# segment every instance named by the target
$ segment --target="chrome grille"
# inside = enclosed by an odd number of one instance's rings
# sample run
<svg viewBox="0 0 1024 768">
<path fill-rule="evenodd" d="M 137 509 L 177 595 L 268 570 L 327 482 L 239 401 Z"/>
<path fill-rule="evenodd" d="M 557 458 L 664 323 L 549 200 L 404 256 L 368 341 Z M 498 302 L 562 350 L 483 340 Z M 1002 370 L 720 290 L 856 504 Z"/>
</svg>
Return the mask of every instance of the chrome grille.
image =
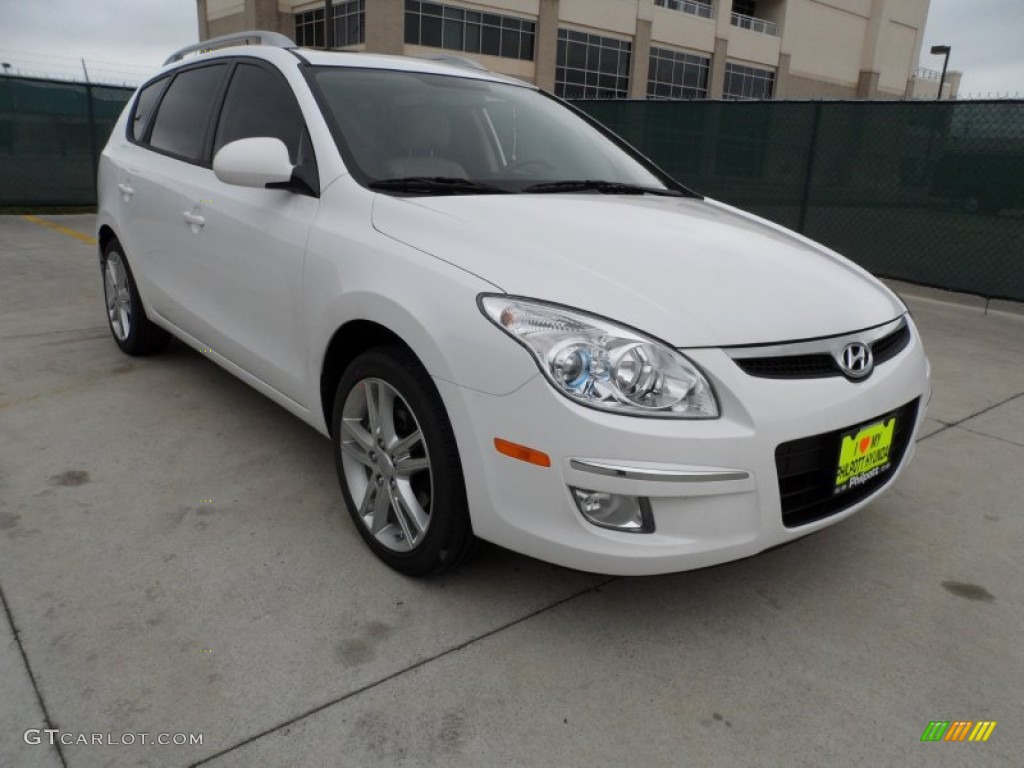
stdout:
<svg viewBox="0 0 1024 768">
<path fill-rule="evenodd" d="M 896 322 L 868 332 L 808 342 L 798 342 L 791 345 L 774 345 L 767 347 L 733 348 L 725 350 L 736 364 L 749 375 L 761 378 L 788 379 L 808 379 L 844 376 L 835 358 L 835 351 L 850 340 L 864 340 L 871 349 L 875 367 L 892 359 L 908 346 L 911 337 L 909 325 L 901 318 Z"/>
</svg>

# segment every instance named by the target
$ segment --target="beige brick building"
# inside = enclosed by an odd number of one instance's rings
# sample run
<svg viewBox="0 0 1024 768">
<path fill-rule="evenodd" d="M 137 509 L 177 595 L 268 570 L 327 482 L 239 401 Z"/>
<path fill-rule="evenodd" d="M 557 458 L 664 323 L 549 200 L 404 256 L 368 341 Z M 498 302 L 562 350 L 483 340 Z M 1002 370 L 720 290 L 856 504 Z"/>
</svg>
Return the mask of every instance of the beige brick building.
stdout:
<svg viewBox="0 0 1024 768">
<path fill-rule="evenodd" d="M 568 98 L 846 98 L 879 99 L 936 97 L 938 84 L 930 74 L 919 71 L 918 64 L 930 0 L 332 0 L 333 30 L 326 26 L 324 0 L 197 0 L 201 39 L 248 29 L 266 29 L 286 33 L 301 45 L 324 47 L 333 41 L 334 48 L 387 53 L 423 54 L 448 52 L 476 59 L 492 70 L 519 77 Z M 955 96 L 960 73 L 952 74 L 943 93 Z"/>
</svg>

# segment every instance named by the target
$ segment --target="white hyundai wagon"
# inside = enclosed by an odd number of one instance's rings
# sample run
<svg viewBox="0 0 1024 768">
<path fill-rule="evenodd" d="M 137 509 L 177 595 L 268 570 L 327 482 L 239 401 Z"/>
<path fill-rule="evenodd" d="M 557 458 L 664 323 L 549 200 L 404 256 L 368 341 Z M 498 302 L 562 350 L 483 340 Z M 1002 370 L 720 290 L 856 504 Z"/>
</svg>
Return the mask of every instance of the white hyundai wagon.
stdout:
<svg viewBox="0 0 1024 768">
<path fill-rule="evenodd" d="M 612 574 L 651 574 L 689 569 L 741 558 L 819 530 L 856 512 L 892 484 L 910 460 L 930 392 L 929 365 L 908 310 L 892 292 L 849 260 L 779 226 L 691 192 L 596 122 L 537 88 L 460 62 L 303 50 L 277 34 L 251 33 L 182 50 L 130 100 L 101 157 L 98 236 L 108 318 L 115 342 L 131 356 L 157 352 L 173 334 L 332 439 L 343 502 L 365 542 L 387 565 L 410 575 L 434 573 L 463 562 L 481 539 L 564 566 Z"/>
</svg>

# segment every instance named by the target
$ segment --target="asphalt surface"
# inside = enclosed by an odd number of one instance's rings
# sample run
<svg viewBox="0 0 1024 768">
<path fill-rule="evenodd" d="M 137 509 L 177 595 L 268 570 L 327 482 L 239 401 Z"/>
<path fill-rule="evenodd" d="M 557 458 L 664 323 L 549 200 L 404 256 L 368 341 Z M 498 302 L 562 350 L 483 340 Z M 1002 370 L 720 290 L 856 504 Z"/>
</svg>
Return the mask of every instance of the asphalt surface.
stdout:
<svg viewBox="0 0 1024 768">
<path fill-rule="evenodd" d="M 43 217 L 66 231 L 12 215 L 0 218 L 0 734 L 0 766 L 11 766 L 685 766 L 1024 766 L 1024 317 L 1011 307 L 908 289 L 907 296 L 933 364 L 935 394 L 915 461 L 892 492 L 848 521 L 784 548 L 722 567 L 662 577 L 613 579 L 561 569 L 492 547 L 458 572 L 430 580 L 407 580 L 375 561 L 342 511 L 328 441 L 194 351 L 176 342 L 163 356 L 139 361 L 122 355 L 107 334 L 90 216 Z M 922 732 L 934 720 L 998 721 L 987 743 L 921 743 Z M 102 744 L 28 744 L 24 732 L 49 728 L 72 743 L 99 733 Z M 140 744 L 142 734 L 202 734 L 201 745 Z"/>
</svg>

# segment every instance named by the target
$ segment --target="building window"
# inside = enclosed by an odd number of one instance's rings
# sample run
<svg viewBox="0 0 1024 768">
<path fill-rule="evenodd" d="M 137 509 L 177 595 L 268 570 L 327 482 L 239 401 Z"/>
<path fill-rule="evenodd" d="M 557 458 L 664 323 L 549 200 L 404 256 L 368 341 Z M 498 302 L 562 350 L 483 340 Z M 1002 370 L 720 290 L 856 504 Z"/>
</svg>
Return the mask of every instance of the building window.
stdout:
<svg viewBox="0 0 1024 768">
<path fill-rule="evenodd" d="M 365 0 L 352 0 L 336 4 L 333 8 L 335 28 L 335 43 L 336 47 L 354 46 L 365 42 Z"/>
<path fill-rule="evenodd" d="M 655 0 L 655 5 L 667 8 L 668 9 L 691 14 L 699 17 L 708 19 L 712 18 L 712 6 L 710 2 L 703 2 L 699 0 Z"/>
<path fill-rule="evenodd" d="M 558 32 L 558 41 L 555 94 L 563 98 L 628 98 L 631 42 L 560 28 Z"/>
<path fill-rule="evenodd" d="M 773 71 L 740 65 L 728 62 L 726 66 L 723 98 L 734 100 L 748 100 L 771 99 L 773 95 L 775 76 Z"/>
<path fill-rule="evenodd" d="M 647 94 L 651 99 L 702 99 L 707 97 L 710 61 L 707 57 L 660 48 L 652 47 L 650 51 L 650 58 Z"/>
<path fill-rule="evenodd" d="M 357 45 L 365 42 L 365 8 L 366 0 L 349 0 L 345 2 L 336 3 L 332 8 L 335 33 L 334 45 L 338 48 Z M 298 46 L 320 48 L 326 47 L 324 23 L 326 9 L 320 8 L 295 14 L 295 39 Z"/>
<path fill-rule="evenodd" d="M 295 14 L 295 40 L 298 45 L 304 47 L 323 48 L 325 44 L 324 17 L 325 10 L 321 8 Z"/>
<path fill-rule="evenodd" d="M 536 29 L 535 22 L 519 18 L 475 11 L 437 3 L 417 0 L 406 0 L 405 23 L 405 43 L 433 47 L 478 54 L 533 61 Z"/>
<path fill-rule="evenodd" d="M 732 12 L 735 13 L 751 17 L 757 17 L 757 5 L 756 0 L 733 0 Z"/>
<path fill-rule="evenodd" d="M 743 29 L 750 30 L 756 33 L 774 36 L 779 36 L 779 30 L 776 22 L 757 17 L 758 3 L 754 0 L 733 0 L 731 19 L 731 25 Z"/>
</svg>

